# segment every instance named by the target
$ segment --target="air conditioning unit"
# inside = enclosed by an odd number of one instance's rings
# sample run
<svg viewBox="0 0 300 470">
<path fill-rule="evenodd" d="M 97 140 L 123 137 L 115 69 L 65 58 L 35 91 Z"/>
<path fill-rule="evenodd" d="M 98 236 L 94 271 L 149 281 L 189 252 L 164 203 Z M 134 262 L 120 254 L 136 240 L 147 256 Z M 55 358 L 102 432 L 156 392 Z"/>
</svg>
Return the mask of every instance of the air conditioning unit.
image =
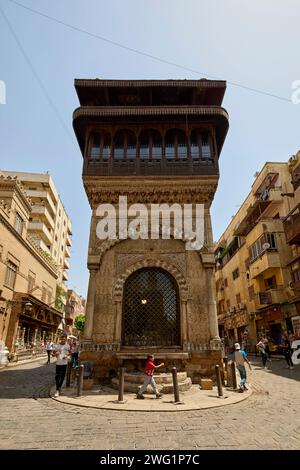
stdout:
<svg viewBox="0 0 300 470">
<path fill-rule="evenodd" d="M 237 304 L 239 305 L 239 309 L 241 310 L 245 309 L 245 305 L 246 304 L 242 303 Z"/>
</svg>

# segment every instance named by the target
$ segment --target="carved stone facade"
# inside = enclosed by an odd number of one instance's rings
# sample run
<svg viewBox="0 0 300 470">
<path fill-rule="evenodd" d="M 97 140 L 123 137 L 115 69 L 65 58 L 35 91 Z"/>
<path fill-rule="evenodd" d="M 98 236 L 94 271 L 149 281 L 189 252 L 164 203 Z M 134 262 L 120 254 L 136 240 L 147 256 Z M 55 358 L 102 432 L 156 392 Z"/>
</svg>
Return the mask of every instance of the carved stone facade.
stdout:
<svg viewBox="0 0 300 470">
<path fill-rule="evenodd" d="M 218 158 L 227 130 L 227 113 L 219 107 L 225 88 L 224 82 L 180 81 L 178 92 L 177 115 L 181 115 L 175 125 L 163 100 L 177 100 L 173 81 L 155 82 L 158 89 L 152 89 L 150 98 L 144 89 L 139 89 L 142 113 L 132 125 L 130 118 L 130 99 L 124 99 L 122 104 L 124 112 L 114 114 L 115 108 L 110 103 L 121 99 L 115 87 L 124 87 L 124 82 L 113 82 L 111 89 L 105 81 L 75 81 L 81 107 L 74 114 L 74 127 L 84 158 L 83 182 L 92 211 L 88 259 L 90 274 L 86 313 L 82 358 L 94 361 L 96 374 L 101 380 L 116 375 L 121 363 L 129 370 L 140 368 L 147 353 L 152 350 L 158 358 L 163 358 L 167 370 L 175 365 L 181 370 L 185 370 L 195 382 L 202 376 L 213 376 L 215 363 L 221 363 L 221 346 L 218 330 L 213 277 L 214 263 L 210 207 L 217 187 L 218 177 Z M 116 208 L 117 226 L 119 222 L 119 196 L 126 196 L 128 205 L 139 203 L 150 209 L 151 204 L 202 204 L 204 208 L 204 242 L 201 250 L 186 250 L 186 239 L 151 239 L 150 232 L 148 238 L 99 240 L 95 232 L 100 219 L 96 210 L 99 204 L 111 204 Z M 147 332 L 143 345 L 128 346 L 124 338 L 126 315 L 125 294 L 132 276 L 138 273 L 159 273 L 176 286 L 176 325 L 169 321 L 177 329 L 176 341 L 147 343 Z M 187 119 L 185 112 L 191 103 L 199 105 L 198 112 L 193 113 L 194 125 L 209 132 L 209 147 L 204 148 L 203 140 L 195 143 L 191 138 L 181 162 L 180 132 L 174 132 L 174 164 L 169 162 L 165 139 L 160 149 L 163 174 L 155 175 L 157 160 L 151 160 L 154 155 L 154 132 L 149 129 L 150 161 L 146 162 L 139 142 L 134 160 L 128 161 L 130 132 L 136 134 L 135 126 L 153 129 L 152 121 L 157 119 L 141 101 L 150 99 L 152 104 L 152 92 L 157 95 L 161 121 L 166 128 L 176 127 L 183 129 Z M 107 138 L 105 133 L 110 125 L 126 128 L 122 161 L 117 159 L 117 139 L 113 142 L 108 160 L 105 144 Z M 206 109 L 210 100 L 213 109 L 220 109 L 219 118 L 212 112 L 209 123 L 203 116 L 201 108 L 204 93 L 211 93 L 205 97 Z M 161 300 L 156 302 L 158 313 L 164 318 L 168 317 L 165 294 L 160 292 Z M 97 150 L 96 140 L 90 140 L 95 128 L 99 129 L 99 160 L 91 159 Z M 128 96 L 145 83 L 130 81 L 126 90 Z M 197 160 L 195 156 L 195 146 L 201 154 L 209 152 L 210 160 Z M 95 113 L 96 106 L 111 110 L 108 114 Z M 147 295 L 141 293 L 138 302 L 148 304 Z M 136 287 L 138 292 L 146 292 L 142 285 Z M 175 294 L 169 293 L 174 306 Z M 148 312 L 147 307 L 141 308 L 141 312 Z M 147 284 L 148 294 L 151 284 Z M 218 92 L 211 90 L 218 87 Z M 91 108 L 94 99 L 96 104 Z M 131 173 L 129 167 L 133 164 Z"/>
</svg>

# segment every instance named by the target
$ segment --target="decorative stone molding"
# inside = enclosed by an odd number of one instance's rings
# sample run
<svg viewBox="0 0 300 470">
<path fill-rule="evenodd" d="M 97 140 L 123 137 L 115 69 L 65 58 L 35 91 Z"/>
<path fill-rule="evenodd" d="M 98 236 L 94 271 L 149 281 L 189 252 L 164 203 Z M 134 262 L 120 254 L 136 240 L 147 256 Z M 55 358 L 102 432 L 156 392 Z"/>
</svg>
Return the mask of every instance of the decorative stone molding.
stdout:
<svg viewBox="0 0 300 470">
<path fill-rule="evenodd" d="M 217 184 L 216 180 L 210 184 L 193 184 L 193 186 L 185 184 L 186 187 L 177 187 L 173 184 L 168 187 L 165 181 L 163 185 L 157 181 L 156 184 L 154 182 L 150 185 L 143 182 L 143 190 L 127 185 L 118 182 L 113 190 L 112 183 L 110 185 L 110 189 L 104 189 L 102 182 L 97 184 L 97 181 L 89 181 L 85 180 L 85 189 L 90 203 L 93 208 L 102 203 L 109 203 L 117 206 L 119 202 L 119 196 L 123 194 L 127 196 L 128 204 L 140 203 L 147 204 L 153 204 L 168 203 L 170 204 L 177 203 L 181 204 L 210 203 L 214 196 Z"/>
<path fill-rule="evenodd" d="M 144 259 L 134 264 L 127 268 L 125 272 L 118 278 L 114 286 L 113 291 L 113 296 L 115 301 L 122 301 L 123 288 L 125 283 L 127 279 L 131 274 L 139 269 L 150 267 L 159 267 L 166 270 L 168 272 L 174 277 L 177 282 L 179 288 L 181 301 L 186 301 L 188 298 L 189 289 L 185 279 L 182 273 L 178 269 L 178 268 L 169 262 L 161 260 L 148 259 Z"/>
<path fill-rule="evenodd" d="M 120 343 L 98 343 L 91 341 L 85 341 L 81 343 L 81 347 L 82 351 L 97 352 L 105 351 L 106 352 L 116 352 L 120 351 Z"/>
<path fill-rule="evenodd" d="M 210 341 L 210 343 L 196 343 L 188 342 L 183 344 L 183 350 L 189 352 L 200 352 L 216 350 L 221 350 L 222 346 L 221 341 L 217 342 L 218 341 Z"/>
</svg>

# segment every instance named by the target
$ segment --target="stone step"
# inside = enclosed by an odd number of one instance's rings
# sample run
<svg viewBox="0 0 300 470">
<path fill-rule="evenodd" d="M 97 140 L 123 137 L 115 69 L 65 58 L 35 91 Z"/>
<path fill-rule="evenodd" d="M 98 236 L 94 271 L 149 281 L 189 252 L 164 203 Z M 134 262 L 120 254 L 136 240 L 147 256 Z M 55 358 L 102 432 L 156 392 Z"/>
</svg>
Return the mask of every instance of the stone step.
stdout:
<svg viewBox="0 0 300 470">
<path fill-rule="evenodd" d="M 133 372 L 131 373 L 125 373 L 124 379 L 126 383 L 127 382 L 139 384 L 143 384 L 144 380 L 144 374 L 140 372 Z M 159 374 L 154 374 L 154 378 L 156 383 L 159 384 L 171 384 L 173 383 L 172 374 L 170 373 L 157 373 Z M 187 373 L 185 372 L 178 372 L 177 374 L 178 382 L 182 382 L 186 380 L 187 378 Z"/>
<path fill-rule="evenodd" d="M 124 383 L 124 391 L 126 392 L 137 393 L 142 383 L 137 383 L 126 381 Z M 173 393 L 173 383 L 159 383 L 156 381 L 158 389 L 160 393 L 168 394 Z M 184 380 L 178 381 L 178 387 L 181 392 L 189 390 L 192 385 L 191 379 L 187 376 Z M 118 378 L 113 378 L 111 383 L 114 389 L 119 389 L 119 382 Z M 147 388 L 145 393 L 153 393 L 152 387 L 149 385 Z"/>
</svg>

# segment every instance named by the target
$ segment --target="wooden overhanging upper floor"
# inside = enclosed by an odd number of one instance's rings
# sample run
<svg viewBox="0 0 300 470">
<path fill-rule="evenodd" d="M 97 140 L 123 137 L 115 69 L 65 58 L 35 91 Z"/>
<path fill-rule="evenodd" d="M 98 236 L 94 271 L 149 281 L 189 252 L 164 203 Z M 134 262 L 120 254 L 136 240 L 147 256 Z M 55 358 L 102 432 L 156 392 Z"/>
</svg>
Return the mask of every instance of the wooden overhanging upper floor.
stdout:
<svg viewBox="0 0 300 470">
<path fill-rule="evenodd" d="M 222 81 L 202 80 L 116 80 L 75 80 L 75 85 L 81 106 L 73 112 L 73 127 L 83 156 L 84 155 L 91 131 L 102 126 L 110 125 L 128 127 L 142 126 L 151 128 L 153 125 L 170 124 L 170 128 L 175 128 L 179 125 L 184 126 L 187 131 L 196 125 L 214 129 L 217 153 L 219 157 L 228 129 L 228 115 L 226 111 L 221 105 L 227 82 Z"/>
<path fill-rule="evenodd" d="M 156 106 L 195 106 L 199 105 L 206 106 L 221 106 L 226 88 L 226 82 L 217 80 L 208 80 L 204 79 L 196 80 L 114 80 L 92 79 L 75 79 L 75 87 L 79 100 L 81 106 L 102 106 L 107 107 L 122 106 L 137 106 L 141 107 Z"/>
</svg>

